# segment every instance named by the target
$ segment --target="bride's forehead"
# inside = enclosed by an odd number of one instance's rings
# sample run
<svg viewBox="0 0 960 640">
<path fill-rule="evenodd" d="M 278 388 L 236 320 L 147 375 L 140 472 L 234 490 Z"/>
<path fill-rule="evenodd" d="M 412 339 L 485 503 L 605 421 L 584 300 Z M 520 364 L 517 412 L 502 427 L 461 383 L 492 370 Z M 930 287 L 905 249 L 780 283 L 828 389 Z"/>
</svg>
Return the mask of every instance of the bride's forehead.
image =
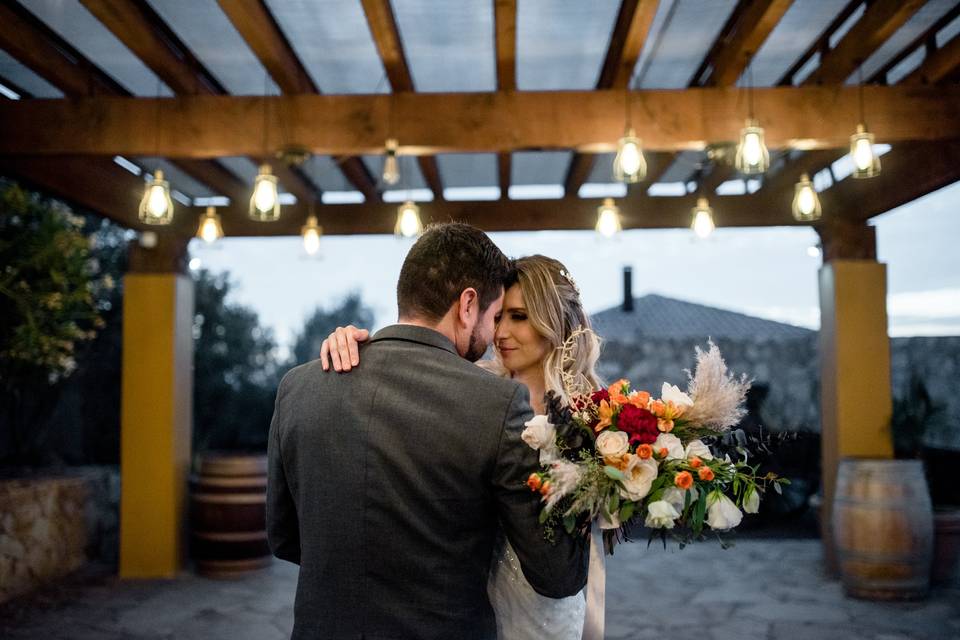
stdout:
<svg viewBox="0 0 960 640">
<path fill-rule="evenodd" d="M 525 306 L 521 289 L 519 284 L 514 284 L 507 289 L 503 300 L 503 309 L 514 308 L 520 308 Z"/>
</svg>

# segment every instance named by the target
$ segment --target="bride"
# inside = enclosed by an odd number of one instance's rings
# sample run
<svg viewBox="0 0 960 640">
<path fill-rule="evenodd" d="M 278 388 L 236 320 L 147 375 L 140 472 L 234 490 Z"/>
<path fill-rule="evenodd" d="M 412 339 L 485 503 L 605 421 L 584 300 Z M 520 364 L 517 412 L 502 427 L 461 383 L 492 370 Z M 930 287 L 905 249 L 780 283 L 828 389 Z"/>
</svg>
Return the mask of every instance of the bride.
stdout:
<svg viewBox="0 0 960 640">
<path fill-rule="evenodd" d="M 478 364 L 499 375 L 515 379 L 528 387 L 533 411 L 538 414 L 544 413 L 544 395 L 550 390 L 567 400 L 561 373 L 583 380 L 593 388 L 602 386 L 594 368 L 599 355 L 599 341 L 591 331 L 579 332 L 574 339 L 572 358 L 561 359 L 560 348 L 577 329 L 590 329 L 590 321 L 583 309 L 578 288 L 562 262 L 540 255 L 516 259 L 514 276 L 507 282 L 502 311 L 497 316 L 493 360 L 482 360 Z M 552 599 L 537 594 L 523 576 L 516 555 L 502 533 L 493 557 L 488 585 L 488 594 L 496 616 L 498 636 L 501 640 L 541 639 L 578 640 L 584 627 L 585 601 L 583 593 L 563 599 Z M 324 342 L 321 349 L 321 364 L 326 371 L 330 360 L 337 371 L 348 371 L 359 363 L 358 341 L 366 340 L 369 332 L 350 326 L 336 329 Z"/>
</svg>

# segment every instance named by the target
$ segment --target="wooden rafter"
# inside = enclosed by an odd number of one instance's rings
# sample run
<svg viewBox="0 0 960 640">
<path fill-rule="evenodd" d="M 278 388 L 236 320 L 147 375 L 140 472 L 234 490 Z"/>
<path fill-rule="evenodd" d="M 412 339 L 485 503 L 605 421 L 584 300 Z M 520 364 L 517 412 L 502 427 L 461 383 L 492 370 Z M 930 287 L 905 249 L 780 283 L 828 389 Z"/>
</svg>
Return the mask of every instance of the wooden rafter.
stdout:
<svg viewBox="0 0 960 640">
<path fill-rule="evenodd" d="M 0 31 L 0 46 L 27 67 L 72 98 L 87 96 L 92 93 L 127 97 L 130 93 L 31 14 L 14 3 L 0 5 L 0 20 L 6 27 Z M 245 189 L 241 182 L 216 162 L 202 160 L 183 160 L 174 164 L 189 175 L 218 193 L 234 199 L 242 199 L 246 197 Z M 82 165 L 75 165 L 76 169 L 82 170 Z"/>
<path fill-rule="evenodd" d="M 792 4 L 793 0 L 740 0 L 694 78 L 696 83 L 702 86 L 729 86 L 735 84 L 754 56 L 775 28 Z"/>
<path fill-rule="evenodd" d="M 916 37 L 897 54 L 865 80 L 869 83 L 888 84 L 887 77 L 889 72 L 920 48 L 926 48 L 926 59 L 938 49 L 936 45 L 936 34 L 960 16 L 960 1 L 956 5 Z"/>
<path fill-rule="evenodd" d="M 269 73 L 282 92 L 289 95 L 321 92 L 314 82 L 263 0 L 217 0 L 222 10 Z M 360 159 L 355 157 L 333 157 L 334 162 L 338 164 L 345 177 L 361 192 L 368 201 L 381 201 L 374 181 Z"/>
<path fill-rule="evenodd" d="M 844 7 L 814 41 L 780 78 L 776 83 L 777 86 L 793 86 L 796 74 L 808 63 L 811 58 L 819 53 L 824 53 L 830 49 L 830 40 L 833 35 L 863 4 L 865 0 L 849 0 Z"/>
<path fill-rule="evenodd" d="M 405 146 L 406 153 L 500 152 L 534 148 L 611 151 L 622 131 L 622 91 L 544 92 L 322 96 L 314 95 L 268 97 L 268 114 L 282 113 L 288 134 L 314 153 L 357 155 L 379 151 L 387 134 L 386 112 L 393 108 L 396 117 L 391 129 L 401 139 L 416 140 L 420 146 Z M 67 100 L 11 101 L 0 106 L 0 153 L 160 155 L 166 157 L 212 157 L 259 154 L 263 142 L 247 132 L 263 128 L 263 97 L 190 96 L 158 100 L 165 125 L 158 139 L 150 124 L 157 118 L 157 99 L 108 97 Z M 650 150 L 702 149 L 704 142 L 728 140 L 743 125 L 741 93 L 730 87 L 678 91 L 652 90 L 631 93 L 646 115 L 636 128 Z M 847 146 L 852 125 L 859 119 L 858 87 L 760 88 L 754 91 L 755 109 L 767 118 L 766 139 L 770 148 L 830 148 Z M 892 143 L 907 140 L 942 140 L 960 137 L 960 87 L 870 86 L 863 89 L 865 101 L 870 105 L 870 124 L 879 139 Z"/>
<path fill-rule="evenodd" d="M 631 77 L 648 35 L 659 4 L 659 0 L 623 0 L 613 29 L 605 58 L 598 77 L 596 89 L 621 89 L 628 90 Z M 575 195 L 591 172 L 596 159 L 594 154 L 574 153 L 564 181 L 565 194 L 569 196 Z"/>
<path fill-rule="evenodd" d="M 517 7 L 516 0 L 495 0 L 494 6 L 497 83 L 497 91 L 516 91 L 516 15 Z M 497 155 L 499 183 L 502 201 L 507 199 L 510 184 L 512 156 L 509 152 L 502 152 Z"/>
<path fill-rule="evenodd" d="M 936 84 L 954 76 L 960 71 L 960 36 L 955 36 L 942 47 L 930 53 L 920 66 L 903 79 L 903 84 Z"/>
<path fill-rule="evenodd" d="M 805 81 L 806 85 L 821 84 L 842 84 L 873 53 L 924 4 L 924 0 L 874 0 L 867 8 L 861 17 L 842 38 L 833 49 L 822 55 L 820 65 Z"/>
<path fill-rule="evenodd" d="M 407 93 L 416 91 L 415 89 L 398 27 L 389 0 L 361 0 L 370 30 L 392 88 L 395 93 Z M 437 163 L 434 157 L 426 155 L 419 155 L 418 160 L 422 175 L 437 200 L 443 199 L 443 188 Z M 408 138 L 393 136 L 398 138 L 402 145 Z M 390 120 L 395 120 L 397 116 L 391 116 Z"/>
</svg>

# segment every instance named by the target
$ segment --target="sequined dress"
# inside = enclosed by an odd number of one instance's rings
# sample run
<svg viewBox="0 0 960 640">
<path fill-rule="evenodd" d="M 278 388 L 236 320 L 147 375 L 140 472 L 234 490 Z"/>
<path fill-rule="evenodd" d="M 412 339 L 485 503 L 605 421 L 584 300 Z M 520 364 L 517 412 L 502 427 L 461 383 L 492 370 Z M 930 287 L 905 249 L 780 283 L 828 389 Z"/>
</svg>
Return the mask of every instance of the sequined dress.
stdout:
<svg viewBox="0 0 960 640">
<path fill-rule="evenodd" d="M 488 584 L 488 594 L 495 613 L 499 640 L 580 640 L 583 628 L 585 611 L 585 599 L 583 593 L 560 599 L 547 598 L 536 593 L 523 576 L 518 559 L 511 545 L 501 532 L 496 542 Z"/>
</svg>

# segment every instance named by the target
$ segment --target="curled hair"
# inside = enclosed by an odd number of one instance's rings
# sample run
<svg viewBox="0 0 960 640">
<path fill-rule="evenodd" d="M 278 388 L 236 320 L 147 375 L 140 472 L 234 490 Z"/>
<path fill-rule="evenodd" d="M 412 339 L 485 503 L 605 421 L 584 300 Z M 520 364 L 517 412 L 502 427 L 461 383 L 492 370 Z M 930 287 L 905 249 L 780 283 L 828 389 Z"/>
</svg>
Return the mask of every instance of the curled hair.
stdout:
<svg viewBox="0 0 960 640">
<path fill-rule="evenodd" d="M 601 387 L 602 383 L 595 370 L 600 351 L 600 340 L 592 330 L 589 318 L 583 309 L 578 291 L 565 266 L 557 260 L 541 255 L 533 255 L 517 259 L 514 263 L 514 272 L 506 287 L 519 284 L 529 323 L 539 335 L 546 339 L 551 348 L 544 361 L 545 391 L 553 391 L 564 400 L 569 400 L 564 379 L 574 380 L 587 391 Z M 508 374 L 497 352 L 495 365 L 490 368 L 502 375 Z M 569 345 L 564 359 L 561 349 L 572 335 L 573 339 Z"/>
</svg>

